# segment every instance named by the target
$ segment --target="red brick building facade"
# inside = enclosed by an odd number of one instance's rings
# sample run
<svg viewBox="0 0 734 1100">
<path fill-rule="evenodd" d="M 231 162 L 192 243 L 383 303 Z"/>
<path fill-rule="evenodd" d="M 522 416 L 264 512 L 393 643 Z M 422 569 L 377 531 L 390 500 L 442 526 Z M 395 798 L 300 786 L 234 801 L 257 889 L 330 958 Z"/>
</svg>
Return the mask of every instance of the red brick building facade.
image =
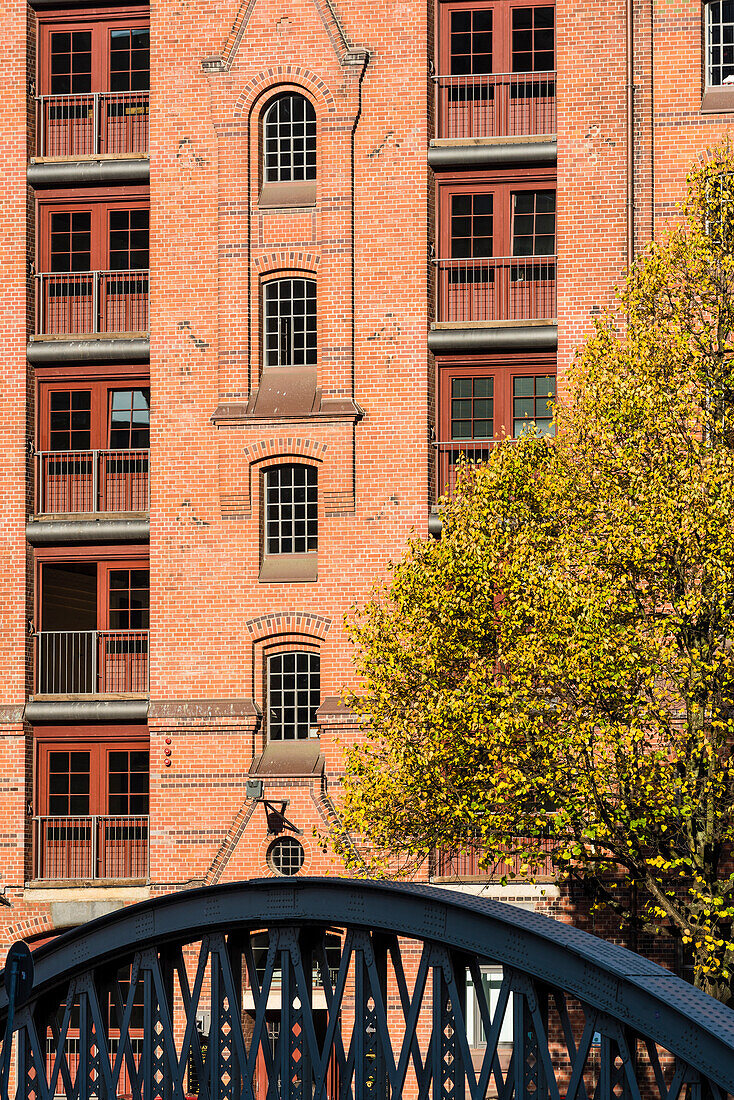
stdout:
<svg viewBox="0 0 734 1100">
<path fill-rule="evenodd" d="M 5 285 L 0 310 L 4 343 L 2 510 L 1 768 L 2 942 L 44 936 L 154 893 L 266 874 L 338 873 L 315 836 L 333 824 L 343 746 L 359 733 L 338 698 L 352 671 L 342 620 L 403 549 L 411 531 L 424 535 L 436 525 L 434 505 L 461 450 L 480 455 L 491 439 L 518 433 L 529 420 L 550 431 L 549 403 L 593 314 L 606 304 L 630 257 L 674 216 L 688 167 L 734 120 L 734 3 L 615 2 L 583 11 L 560 0 L 465 0 L 364 4 L 343 0 L 250 0 L 104 5 L 37 0 L 8 6 L 3 74 L 3 190 L 0 209 Z M 562 901 L 529 887 L 511 896 L 562 910 Z"/>
</svg>

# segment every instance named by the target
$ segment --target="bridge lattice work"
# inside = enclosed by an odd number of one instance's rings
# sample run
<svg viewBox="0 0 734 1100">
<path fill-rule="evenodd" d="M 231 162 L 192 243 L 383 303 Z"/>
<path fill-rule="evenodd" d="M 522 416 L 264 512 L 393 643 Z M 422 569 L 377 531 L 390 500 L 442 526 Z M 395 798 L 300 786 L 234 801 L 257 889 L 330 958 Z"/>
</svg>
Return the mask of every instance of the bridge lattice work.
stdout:
<svg viewBox="0 0 734 1100">
<path fill-rule="evenodd" d="M 146 902 L 57 937 L 35 953 L 35 984 L 13 1020 L 14 1079 L 10 1093 L 20 1100 L 107 1100 L 123 1096 L 145 1100 L 321 1100 L 625 1100 L 723 1100 L 734 1091 L 734 1013 L 648 960 L 575 929 L 516 907 L 423 886 L 398 886 L 338 879 L 270 879 L 191 891 Z M 491 992 L 483 977 L 490 965 L 502 976 Z M 1 993 L 0 1022 L 7 1017 L 7 995 Z M 471 1046 L 477 1030 L 483 1033 L 483 1046 Z"/>
</svg>

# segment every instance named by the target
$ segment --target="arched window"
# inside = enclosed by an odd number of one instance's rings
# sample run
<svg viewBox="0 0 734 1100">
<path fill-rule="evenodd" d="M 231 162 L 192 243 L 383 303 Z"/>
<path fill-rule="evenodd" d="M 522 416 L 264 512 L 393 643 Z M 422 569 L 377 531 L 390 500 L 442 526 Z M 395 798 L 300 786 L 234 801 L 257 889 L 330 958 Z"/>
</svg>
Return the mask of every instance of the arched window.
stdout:
<svg viewBox="0 0 734 1100">
<path fill-rule="evenodd" d="M 316 326 L 316 280 L 301 278 L 288 278 L 269 281 L 264 285 L 264 366 L 300 366 L 317 364 Z"/>
<path fill-rule="evenodd" d="M 265 472 L 265 550 L 268 555 L 304 554 L 316 551 L 318 540 L 318 490 L 317 471 L 314 467 L 301 464 L 289 464 L 272 467 Z"/>
<path fill-rule="evenodd" d="M 267 720 L 268 740 L 282 740 L 306 739 L 316 723 L 316 714 L 320 701 L 320 657 L 318 653 L 303 651 L 273 655 L 268 659 L 267 672 Z"/>
<path fill-rule="evenodd" d="M 277 96 L 266 109 L 263 119 L 263 183 L 312 181 L 316 179 L 316 117 L 314 107 L 304 96 L 290 92 Z"/>
<path fill-rule="evenodd" d="M 718 87 L 724 85 L 728 78 L 734 77 L 734 0 L 713 0 L 705 5 L 706 27 L 706 87 Z"/>
</svg>

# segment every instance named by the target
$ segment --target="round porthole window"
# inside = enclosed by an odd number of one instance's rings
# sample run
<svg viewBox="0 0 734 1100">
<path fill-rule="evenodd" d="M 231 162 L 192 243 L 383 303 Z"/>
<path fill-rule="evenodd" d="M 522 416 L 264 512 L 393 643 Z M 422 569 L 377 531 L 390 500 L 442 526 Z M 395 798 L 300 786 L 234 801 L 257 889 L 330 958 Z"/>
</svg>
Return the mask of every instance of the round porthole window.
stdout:
<svg viewBox="0 0 734 1100">
<path fill-rule="evenodd" d="M 267 854 L 267 861 L 269 866 L 276 874 L 287 877 L 296 876 L 303 866 L 305 857 L 304 848 L 298 840 L 290 836 L 284 836 L 274 841 L 269 848 Z"/>
</svg>

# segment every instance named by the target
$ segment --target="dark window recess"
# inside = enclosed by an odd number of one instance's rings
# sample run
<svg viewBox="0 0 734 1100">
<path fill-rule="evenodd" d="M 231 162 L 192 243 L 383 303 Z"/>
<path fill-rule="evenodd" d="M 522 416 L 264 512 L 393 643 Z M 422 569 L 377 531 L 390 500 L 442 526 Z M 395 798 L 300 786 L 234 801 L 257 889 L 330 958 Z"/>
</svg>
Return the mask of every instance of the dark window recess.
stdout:
<svg viewBox="0 0 734 1100">
<path fill-rule="evenodd" d="M 119 450 L 126 449 L 147 449 L 149 445 L 149 389 L 134 389 L 132 390 L 115 390 L 110 392 L 109 429 L 109 444 L 111 449 Z"/>
<path fill-rule="evenodd" d="M 265 366 L 299 366 L 316 364 L 317 358 L 316 331 L 316 284 L 313 279 L 278 279 L 266 283 L 264 289 L 264 308 Z"/>
<path fill-rule="evenodd" d="M 51 272 L 85 272 L 91 269 L 91 213 L 87 211 L 65 211 L 51 213 Z"/>
<path fill-rule="evenodd" d="M 116 92 L 148 90 L 150 85 L 149 30 L 141 28 L 137 29 L 115 29 L 110 31 L 109 65 L 110 69 L 110 90 Z"/>
<path fill-rule="evenodd" d="M 451 440 L 493 439 L 494 415 L 494 377 L 472 377 L 456 377 L 451 379 Z"/>
<path fill-rule="evenodd" d="M 81 93 L 86 93 L 92 90 L 92 37 L 90 31 L 68 31 L 51 33 L 51 94 L 58 95 Z"/>
<path fill-rule="evenodd" d="M 73 390 L 71 391 L 52 391 L 50 395 L 49 428 L 49 449 L 53 451 L 70 451 L 89 450 L 91 445 L 91 390 Z"/>
<path fill-rule="evenodd" d="M 134 270 L 147 269 L 149 265 L 149 210 L 112 210 L 109 214 L 109 270 Z"/>
<path fill-rule="evenodd" d="M 267 471 L 265 477 L 265 505 L 266 551 L 268 555 L 289 554 L 300 554 L 317 550 L 318 534 L 317 506 L 318 502 L 317 470 L 313 467 L 293 464 L 276 467 Z"/>
<path fill-rule="evenodd" d="M 109 574 L 109 626 L 111 630 L 147 630 L 149 625 L 149 569 L 112 569 Z"/>
<path fill-rule="evenodd" d="M 517 257 L 528 256 L 550 256 L 555 254 L 555 213 L 556 197 L 554 189 L 541 191 L 525 191 L 513 193 L 512 200 L 512 255 Z"/>
<path fill-rule="evenodd" d="M 86 816 L 90 814 L 90 751 L 51 751 L 49 755 L 48 772 L 48 813 L 52 816 Z"/>
<path fill-rule="evenodd" d="M 316 180 L 316 115 L 312 104 L 303 96 L 286 92 L 278 97 L 266 110 L 263 121 L 264 161 L 264 182 L 279 182 Z"/>
<path fill-rule="evenodd" d="M 462 193 L 451 195 L 451 256 L 456 259 L 460 258 L 491 257 L 493 249 L 493 195 L 489 193 L 470 194 Z"/>
<path fill-rule="evenodd" d="M 320 658 L 318 654 L 307 652 L 294 652 L 269 657 L 268 664 L 267 701 L 268 713 L 268 735 L 270 740 L 308 739 L 310 728 L 316 724 L 316 714 L 320 701 Z"/>
<path fill-rule="evenodd" d="M 488 74 L 492 72 L 492 57 L 493 13 L 491 9 L 468 9 L 450 11 L 450 75 Z"/>
<path fill-rule="evenodd" d="M 512 19 L 511 45 L 512 53 L 512 71 L 516 73 L 537 72 L 548 72 L 554 70 L 555 60 L 554 12 L 554 6 L 541 7 L 512 8 Z"/>
<path fill-rule="evenodd" d="M 556 394 L 556 377 L 552 375 L 532 376 L 516 376 L 513 380 L 513 436 L 517 438 L 532 422 L 542 434 L 556 434 L 552 423 L 553 411 L 552 407 Z"/>
<path fill-rule="evenodd" d="M 303 865 L 305 856 L 303 845 L 294 837 L 286 836 L 277 839 L 271 844 L 267 854 L 267 860 L 269 867 L 279 875 L 286 877 L 292 877 L 298 874 Z"/>
<path fill-rule="evenodd" d="M 149 752 L 140 750 L 112 750 L 108 756 L 108 813 L 112 815 L 139 816 L 149 814 Z"/>
</svg>

